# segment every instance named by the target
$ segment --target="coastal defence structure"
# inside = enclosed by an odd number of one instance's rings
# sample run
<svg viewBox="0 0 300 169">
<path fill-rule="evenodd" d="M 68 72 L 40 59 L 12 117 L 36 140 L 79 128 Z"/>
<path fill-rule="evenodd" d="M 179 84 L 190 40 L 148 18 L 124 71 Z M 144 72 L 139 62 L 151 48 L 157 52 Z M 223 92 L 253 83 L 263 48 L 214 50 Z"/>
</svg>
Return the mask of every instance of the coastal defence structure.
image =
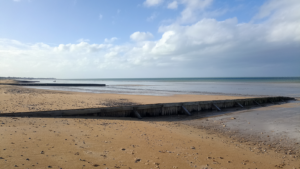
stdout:
<svg viewBox="0 0 300 169">
<path fill-rule="evenodd" d="M 158 116 L 177 115 L 181 114 L 192 115 L 192 113 L 197 112 L 212 110 L 222 111 L 223 109 L 237 107 L 246 108 L 250 108 L 254 106 L 262 106 L 270 104 L 286 103 L 291 100 L 295 100 L 294 98 L 288 97 L 280 97 L 267 97 L 251 98 L 243 99 L 227 100 L 205 101 L 188 102 L 168 103 L 150 104 L 140 105 L 136 105 L 117 107 L 103 107 L 97 108 L 75 109 L 64 110 L 42 111 L 34 112 L 12 113 L 0 113 L 0 116 L 31 117 L 52 117 L 75 116 L 89 116 L 112 117 L 136 117 L 140 119 L 143 117 L 152 116 Z"/>
</svg>

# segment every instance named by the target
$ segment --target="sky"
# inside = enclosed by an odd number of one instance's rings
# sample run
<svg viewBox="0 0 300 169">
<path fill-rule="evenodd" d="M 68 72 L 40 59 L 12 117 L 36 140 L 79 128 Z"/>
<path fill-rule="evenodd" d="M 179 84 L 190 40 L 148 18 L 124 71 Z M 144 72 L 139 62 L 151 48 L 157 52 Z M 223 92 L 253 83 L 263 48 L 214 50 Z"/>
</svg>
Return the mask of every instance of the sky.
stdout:
<svg viewBox="0 0 300 169">
<path fill-rule="evenodd" d="M 169 77 L 283 77 L 300 76 L 300 0 L 155 0 L 62 0 L 0 0 L 0 76 L 37 77 L 76 78 L 146 78 Z"/>
</svg>

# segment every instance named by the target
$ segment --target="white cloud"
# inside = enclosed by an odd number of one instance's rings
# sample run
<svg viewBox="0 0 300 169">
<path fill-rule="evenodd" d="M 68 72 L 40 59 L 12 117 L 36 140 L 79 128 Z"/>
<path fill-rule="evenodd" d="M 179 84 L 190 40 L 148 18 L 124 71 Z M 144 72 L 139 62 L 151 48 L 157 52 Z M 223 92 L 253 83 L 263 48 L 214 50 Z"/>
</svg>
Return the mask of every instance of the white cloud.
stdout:
<svg viewBox="0 0 300 169">
<path fill-rule="evenodd" d="M 118 39 L 119 38 L 113 37 L 109 39 L 107 38 L 103 41 L 106 43 L 112 43 Z"/>
<path fill-rule="evenodd" d="M 286 15 L 290 17 L 288 18 L 293 18 L 292 15 L 296 17 L 298 17 L 300 11 L 296 9 L 299 9 L 299 1 L 295 0 L 279 1 L 281 0 L 270 0 L 261 6 L 259 13 L 255 15 L 253 19 L 262 19 L 270 16 L 275 14 L 278 15 Z"/>
<path fill-rule="evenodd" d="M 130 35 L 130 38 L 135 41 L 143 41 L 153 38 L 153 35 L 149 32 L 134 32 L 134 33 Z"/>
<path fill-rule="evenodd" d="M 280 1 L 270 0 L 261 7 L 259 13 L 253 17 L 252 23 L 260 19 L 269 18 L 265 21 L 265 25 L 268 26 L 269 31 L 266 33 L 269 41 L 279 41 L 296 40 L 300 40 L 300 10 L 299 12 L 300 6 L 300 2 L 296 0 L 282 1 Z"/>
<path fill-rule="evenodd" d="M 183 22 L 193 22 L 198 19 L 197 16 L 199 16 L 199 13 L 202 12 L 208 7 L 212 4 L 213 0 L 181 0 L 181 3 L 185 5 L 185 9 L 181 12 L 181 16 L 180 21 Z"/>
<path fill-rule="evenodd" d="M 158 5 L 162 3 L 164 1 L 162 0 L 146 0 L 144 3 L 144 5 L 149 7 Z"/>
<path fill-rule="evenodd" d="M 177 9 L 178 6 L 177 1 L 172 1 L 174 2 L 169 3 L 167 7 L 167 8 L 172 9 Z"/>
</svg>

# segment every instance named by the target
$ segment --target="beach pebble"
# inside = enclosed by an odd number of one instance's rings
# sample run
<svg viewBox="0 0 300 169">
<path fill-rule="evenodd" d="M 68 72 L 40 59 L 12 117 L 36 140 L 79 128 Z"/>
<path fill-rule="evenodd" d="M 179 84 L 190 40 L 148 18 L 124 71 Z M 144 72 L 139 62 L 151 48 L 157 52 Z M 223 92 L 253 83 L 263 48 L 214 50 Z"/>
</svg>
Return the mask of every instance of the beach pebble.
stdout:
<svg viewBox="0 0 300 169">
<path fill-rule="evenodd" d="M 135 159 L 135 163 L 142 161 L 140 160 L 142 159 L 136 158 Z"/>
</svg>

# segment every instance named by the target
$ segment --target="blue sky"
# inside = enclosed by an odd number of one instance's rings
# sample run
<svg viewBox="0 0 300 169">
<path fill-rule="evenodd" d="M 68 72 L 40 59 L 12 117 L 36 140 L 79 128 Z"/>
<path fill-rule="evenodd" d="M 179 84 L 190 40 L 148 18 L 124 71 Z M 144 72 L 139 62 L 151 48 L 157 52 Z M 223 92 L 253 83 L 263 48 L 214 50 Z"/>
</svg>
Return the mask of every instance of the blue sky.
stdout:
<svg viewBox="0 0 300 169">
<path fill-rule="evenodd" d="M 264 1 L 228 0 L 134 0 L 129 1 L 119 0 L 92 0 L 88 1 L 80 0 L 2 0 L 0 4 L 0 76 L 23 76 L 69 78 L 150 77 L 182 77 L 277 76 L 300 76 L 300 11 L 300 3 L 296 0 L 268 0 Z"/>
<path fill-rule="evenodd" d="M 53 44 L 68 43 L 73 43 L 80 39 L 87 39 L 94 43 L 101 43 L 107 38 L 118 37 L 119 40 L 115 43 L 125 43 L 131 39 L 128 35 L 135 31 L 150 32 L 159 40 L 161 34 L 157 32 L 159 26 L 165 24 L 179 17 L 185 5 L 178 5 L 177 9 L 167 9 L 168 1 L 164 1 L 161 5 L 146 7 L 143 1 L 133 0 L 129 1 L 115 0 L 105 1 L 63 0 L 44 0 L 40 1 L 34 0 L 21 0 L 17 1 L 9 0 L 4 0 L 1 5 L 0 10 L 0 16 L 2 25 L 0 29 L 2 38 L 15 39 L 25 42 L 32 43 L 41 42 Z M 236 17 L 241 22 L 246 22 L 250 21 L 253 15 L 259 11 L 259 7 L 263 4 L 263 1 L 231 1 L 216 1 L 208 8 L 223 13 L 213 16 L 219 21 L 232 17 Z"/>
</svg>

